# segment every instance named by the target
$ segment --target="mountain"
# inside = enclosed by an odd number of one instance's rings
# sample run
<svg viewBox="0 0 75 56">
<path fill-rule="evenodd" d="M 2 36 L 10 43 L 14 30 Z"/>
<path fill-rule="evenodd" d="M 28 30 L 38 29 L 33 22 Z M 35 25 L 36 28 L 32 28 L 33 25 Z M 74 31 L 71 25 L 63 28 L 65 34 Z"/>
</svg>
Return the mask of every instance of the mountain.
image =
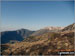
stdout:
<svg viewBox="0 0 75 56">
<path fill-rule="evenodd" d="M 33 56 L 36 55 L 34 56 L 41 55 L 58 55 L 60 51 L 61 52 L 62 51 L 63 52 L 67 52 L 65 51 L 69 52 L 74 51 L 74 32 L 65 33 L 64 35 L 61 35 L 61 33 L 57 33 L 51 32 L 53 33 L 47 33 L 40 36 L 32 37 L 31 36 L 29 41 L 23 41 L 18 43 L 10 44 L 1 45 L 2 47 L 1 52 L 2 50 L 1 54 L 6 55 L 26 55 Z"/>
<path fill-rule="evenodd" d="M 31 35 L 32 36 L 38 36 L 48 32 L 50 31 L 47 29 L 41 29 L 39 30 L 38 30 Z"/>
<path fill-rule="evenodd" d="M 65 28 L 61 30 L 63 31 L 74 31 L 75 27 L 75 23 L 74 23 L 70 25 L 65 27 Z"/>
<path fill-rule="evenodd" d="M 21 41 L 25 39 L 23 38 L 25 38 L 32 34 L 34 31 L 32 31 L 25 29 L 19 29 L 21 30 L 9 31 L 1 32 L 1 42 L 2 44 L 9 43 L 11 40 L 16 41 L 14 40 L 18 41 Z"/>
<path fill-rule="evenodd" d="M 38 36 L 49 32 L 53 32 L 57 31 L 61 29 L 61 27 L 48 27 L 41 29 L 37 31 L 32 31 L 25 29 L 21 29 L 13 31 L 9 31 L 1 32 L 1 43 L 3 44 L 11 42 L 15 42 L 24 40 L 24 38 L 31 36 Z"/>
<path fill-rule="evenodd" d="M 36 31 L 32 31 L 25 29 L 21 29 L 13 31 L 9 31 L 1 32 L 1 42 L 2 44 L 9 43 L 11 40 L 16 41 L 20 41 L 24 40 L 24 38 L 31 36 L 38 36 L 51 32 L 60 32 L 60 31 L 64 32 L 68 31 L 68 32 L 70 31 L 74 31 L 74 26 L 75 24 L 72 24 L 66 27 L 51 27 L 53 26 L 49 27 L 46 27 L 42 29 Z"/>
<path fill-rule="evenodd" d="M 45 28 L 38 30 L 31 35 L 32 36 L 36 36 L 44 34 L 50 32 L 56 32 L 61 30 L 65 27 L 45 27 Z"/>
<path fill-rule="evenodd" d="M 33 33 L 33 34 L 31 34 L 31 36 L 29 38 L 27 38 L 24 41 L 27 41 L 27 42 L 30 41 L 33 42 L 33 41 L 37 41 L 37 40 L 44 39 L 44 38 L 48 38 L 48 36 L 50 37 L 50 36 L 52 36 L 52 35 L 56 37 L 57 35 L 59 36 L 58 33 L 60 33 L 62 37 L 62 35 L 66 35 L 67 34 L 68 37 L 73 37 L 74 36 L 74 29 L 75 29 L 74 25 L 75 26 L 75 24 L 71 24 L 65 27 L 46 27 L 46 28 L 39 30 Z M 45 36 L 45 35 L 48 35 L 48 36 Z M 57 33 L 56 35 L 55 33 Z M 71 33 L 70 35 L 69 33 Z M 34 37 L 36 37 L 35 39 Z M 43 36 L 41 37 L 41 36 Z M 53 34 L 54 34 L 54 35 Z M 43 38 L 42 38 L 43 37 Z"/>
<path fill-rule="evenodd" d="M 48 30 L 58 31 L 64 28 L 65 27 L 56 27 L 50 26 L 52 27 L 46 27 L 43 29 L 50 29 Z"/>
<path fill-rule="evenodd" d="M 46 32 L 44 33 L 43 33 L 40 35 L 35 36 L 31 36 L 31 35 L 23 40 L 24 41 L 13 43 L 15 44 L 9 44 L 11 43 L 6 44 L 2 44 L 1 47 L 1 54 L 4 55 L 28 55 L 32 56 L 36 55 L 34 56 L 41 55 L 54 55 L 52 56 L 57 55 L 61 54 L 58 52 L 67 52 L 65 51 L 70 52 L 74 52 L 74 31 L 71 31 L 75 29 L 72 27 L 73 25 L 74 24 L 70 25 L 64 28 L 64 29 L 67 28 L 65 31 L 69 31 L 67 32 L 61 31 L 63 30 L 62 28 L 60 32 L 58 31 L 53 32 L 55 31 L 47 32 L 50 30 L 48 29 L 44 29 L 46 30 L 42 29 L 42 31 Z M 67 56 L 71 56 L 70 53 L 69 55 L 65 55 Z M 40 34 L 41 29 L 39 32 Z M 33 34 L 35 33 L 34 31 Z M 22 33 L 21 35 L 23 35 Z"/>
</svg>

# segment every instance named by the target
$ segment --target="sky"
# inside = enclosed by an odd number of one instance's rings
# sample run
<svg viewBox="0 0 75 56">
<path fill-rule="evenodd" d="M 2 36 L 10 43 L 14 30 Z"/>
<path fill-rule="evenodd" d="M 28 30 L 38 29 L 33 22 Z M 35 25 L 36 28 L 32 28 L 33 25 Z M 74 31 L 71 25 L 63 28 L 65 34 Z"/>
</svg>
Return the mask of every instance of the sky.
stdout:
<svg viewBox="0 0 75 56">
<path fill-rule="evenodd" d="M 2 15 L 1 24 L 2 30 L 12 30 L 24 28 L 25 29 L 34 30 L 38 30 L 45 27 L 52 26 L 59 26 L 64 27 L 68 25 L 73 23 L 74 21 L 74 2 L 72 1 L 3 1 L 1 4 L 1 9 L 2 13 L 1 11 Z"/>
</svg>

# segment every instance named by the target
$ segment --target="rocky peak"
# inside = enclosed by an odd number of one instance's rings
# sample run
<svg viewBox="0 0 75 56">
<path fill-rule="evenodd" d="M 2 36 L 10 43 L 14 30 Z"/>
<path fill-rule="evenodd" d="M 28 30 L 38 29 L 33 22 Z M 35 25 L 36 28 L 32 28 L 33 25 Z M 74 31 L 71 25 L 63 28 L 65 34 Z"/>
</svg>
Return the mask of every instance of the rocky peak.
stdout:
<svg viewBox="0 0 75 56">
<path fill-rule="evenodd" d="M 49 26 L 51 27 L 46 27 L 43 29 L 54 30 L 60 30 L 64 28 L 65 27 L 59 27 Z"/>
</svg>

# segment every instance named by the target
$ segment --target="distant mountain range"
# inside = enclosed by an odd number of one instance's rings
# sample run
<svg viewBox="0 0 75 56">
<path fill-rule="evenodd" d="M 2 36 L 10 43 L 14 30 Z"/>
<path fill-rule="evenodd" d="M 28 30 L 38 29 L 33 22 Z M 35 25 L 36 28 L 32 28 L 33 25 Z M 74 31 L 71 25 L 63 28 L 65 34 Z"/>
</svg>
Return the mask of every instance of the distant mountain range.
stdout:
<svg viewBox="0 0 75 56">
<path fill-rule="evenodd" d="M 52 27 L 46 27 L 35 32 L 30 36 L 36 36 L 44 34 L 48 32 L 55 32 L 60 31 L 65 27 L 54 27 L 50 26 Z"/>
<path fill-rule="evenodd" d="M 56 27 L 50 26 L 52 27 L 46 27 L 43 29 L 55 30 L 59 30 L 57 31 L 64 29 L 64 27 Z"/>
<path fill-rule="evenodd" d="M 25 39 L 23 38 L 25 38 L 32 34 L 34 31 L 32 31 L 25 29 L 22 29 L 14 31 L 9 31 L 1 32 L 1 43 L 3 44 L 8 43 L 12 40 L 21 41 Z"/>
<path fill-rule="evenodd" d="M 31 31 L 27 29 L 21 29 L 13 31 L 9 31 L 1 32 L 1 43 L 3 44 L 8 43 L 12 40 L 21 41 L 30 36 L 39 36 L 49 32 L 55 32 L 66 31 L 70 31 L 74 29 L 74 24 L 72 24 L 66 27 L 46 27 L 42 29 L 35 31 Z"/>
</svg>

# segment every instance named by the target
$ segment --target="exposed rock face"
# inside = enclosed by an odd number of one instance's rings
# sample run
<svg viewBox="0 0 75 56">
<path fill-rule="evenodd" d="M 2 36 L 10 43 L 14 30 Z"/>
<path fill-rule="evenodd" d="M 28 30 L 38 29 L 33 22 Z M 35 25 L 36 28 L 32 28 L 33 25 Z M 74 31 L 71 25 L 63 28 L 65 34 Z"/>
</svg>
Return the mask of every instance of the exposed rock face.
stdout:
<svg viewBox="0 0 75 56">
<path fill-rule="evenodd" d="M 75 29 L 75 23 L 72 24 L 68 26 L 61 30 L 64 31 L 74 31 Z"/>
<path fill-rule="evenodd" d="M 49 27 L 44 28 L 44 29 L 55 30 L 61 30 L 65 27 L 51 27 L 53 26 Z"/>
</svg>

